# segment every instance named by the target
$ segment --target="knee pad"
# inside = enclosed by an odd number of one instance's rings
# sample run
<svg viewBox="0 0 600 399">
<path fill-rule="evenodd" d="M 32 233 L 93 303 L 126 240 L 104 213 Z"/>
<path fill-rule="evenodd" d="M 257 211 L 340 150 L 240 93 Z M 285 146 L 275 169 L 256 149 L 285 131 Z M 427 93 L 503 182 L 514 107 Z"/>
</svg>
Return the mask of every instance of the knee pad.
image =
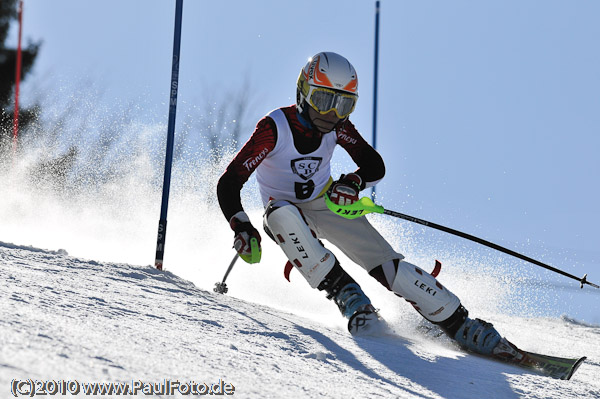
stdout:
<svg viewBox="0 0 600 399">
<path fill-rule="evenodd" d="M 264 218 L 265 228 L 284 252 L 289 260 L 306 279 L 312 288 L 317 288 L 335 264 L 335 257 L 332 252 L 326 249 L 313 234 L 297 208 L 287 201 L 271 201 L 267 206 Z"/>
<path fill-rule="evenodd" d="M 433 276 L 414 265 L 404 261 L 399 261 L 397 272 L 391 288 L 397 294 L 403 297 L 414 306 L 417 311 L 424 317 L 430 321 L 436 323 L 446 320 L 453 315 L 460 305 L 460 301 L 458 297 L 441 285 Z"/>
</svg>

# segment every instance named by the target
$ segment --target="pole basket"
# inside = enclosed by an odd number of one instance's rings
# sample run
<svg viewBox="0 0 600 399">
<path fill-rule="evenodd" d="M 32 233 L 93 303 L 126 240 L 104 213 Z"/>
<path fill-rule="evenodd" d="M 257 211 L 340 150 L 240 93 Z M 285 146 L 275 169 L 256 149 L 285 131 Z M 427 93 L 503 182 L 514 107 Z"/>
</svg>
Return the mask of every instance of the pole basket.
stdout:
<svg viewBox="0 0 600 399">
<path fill-rule="evenodd" d="M 217 282 L 216 284 L 215 282 L 215 287 L 213 290 L 214 292 L 222 294 L 226 294 L 228 291 L 228 289 L 226 283 L 222 282 Z"/>
</svg>

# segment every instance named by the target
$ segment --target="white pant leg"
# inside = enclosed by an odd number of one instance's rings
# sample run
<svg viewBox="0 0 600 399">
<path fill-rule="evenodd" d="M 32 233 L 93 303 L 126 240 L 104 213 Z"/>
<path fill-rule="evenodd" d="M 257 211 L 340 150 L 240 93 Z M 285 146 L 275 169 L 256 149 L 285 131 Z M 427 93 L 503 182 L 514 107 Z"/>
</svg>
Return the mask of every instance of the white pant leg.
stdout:
<svg viewBox="0 0 600 399">
<path fill-rule="evenodd" d="M 297 204 L 311 228 L 317 233 L 318 237 L 328 241 L 343 252 L 348 258 L 368 271 L 370 271 L 377 266 L 393 259 L 404 259 L 403 255 L 395 251 L 383 236 L 371 225 L 366 217 L 349 220 L 337 215 L 327 208 L 324 198 L 321 197 L 309 202 Z"/>
</svg>

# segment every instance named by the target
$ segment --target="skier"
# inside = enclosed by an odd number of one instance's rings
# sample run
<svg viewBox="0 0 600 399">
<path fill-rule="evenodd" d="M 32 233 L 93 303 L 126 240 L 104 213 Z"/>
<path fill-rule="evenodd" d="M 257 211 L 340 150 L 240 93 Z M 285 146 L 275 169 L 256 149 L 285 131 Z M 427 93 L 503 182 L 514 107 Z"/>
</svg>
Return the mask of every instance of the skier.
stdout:
<svg viewBox="0 0 600 399">
<path fill-rule="evenodd" d="M 516 356 L 515 347 L 500 336 L 493 325 L 479 319 L 471 319 L 457 297 L 430 274 L 410 263 L 387 242 L 365 217 L 349 220 L 330 211 L 326 205 L 325 194 L 337 205 L 348 205 L 358 200 L 360 191 L 376 184 L 384 177 L 385 169 L 381 155 L 363 139 L 349 119 L 358 99 L 358 83 L 356 71 L 347 59 L 333 52 L 321 52 L 312 57 L 301 70 L 297 83 L 296 104 L 274 110 L 259 121 L 252 135 L 233 159 L 219 180 L 217 189 L 220 206 L 234 233 L 234 247 L 242 259 L 252 263 L 259 258 L 261 237 L 242 207 L 239 191 L 254 171 L 265 208 L 263 220 L 265 231 L 281 248 L 289 260 L 288 267 L 295 267 L 312 287 L 325 292 L 348 320 L 348 329 L 353 335 L 367 332 L 381 322 L 376 310 L 357 282 L 342 268 L 337 258 L 319 239 L 325 239 L 363 268 L 386 288 L 411 303 L 424 318 L 437 325 L 464 348 L 481 354 L 508 357 Z M 330 174 L 330 161 L 336 145 L 343 147 L 358 167 L 355 171 L 342 175 L 334 182 Z"/>
</svg>

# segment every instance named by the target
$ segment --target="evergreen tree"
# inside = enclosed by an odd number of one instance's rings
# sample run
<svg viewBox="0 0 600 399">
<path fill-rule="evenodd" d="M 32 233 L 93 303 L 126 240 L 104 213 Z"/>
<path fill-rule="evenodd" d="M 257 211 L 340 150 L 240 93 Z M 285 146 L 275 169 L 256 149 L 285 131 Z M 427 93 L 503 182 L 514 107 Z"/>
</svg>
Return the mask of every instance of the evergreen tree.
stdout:
<svg viewBox="0 0 600 399">
<path fill-rule="evenodd" d="M 18 0 L 1 0 L 0 3 L 0 153 L 12 139 L 14 111 L 14 96 L 16 72 L 17 48 L 7 48 L 6 41 L 8 35 L 11 22 L 17 22 L 18 12 Z M 33 65 L 39 49 L 40 43 L 28 43 L 27 47 L 22 47 L 21 83 L 29 73 Z M 27 108 L 19 107 L 19 126 L 20 130 L 25 128 L 35 120 L 36 112 L 37 107 Z"/>
</svg>

